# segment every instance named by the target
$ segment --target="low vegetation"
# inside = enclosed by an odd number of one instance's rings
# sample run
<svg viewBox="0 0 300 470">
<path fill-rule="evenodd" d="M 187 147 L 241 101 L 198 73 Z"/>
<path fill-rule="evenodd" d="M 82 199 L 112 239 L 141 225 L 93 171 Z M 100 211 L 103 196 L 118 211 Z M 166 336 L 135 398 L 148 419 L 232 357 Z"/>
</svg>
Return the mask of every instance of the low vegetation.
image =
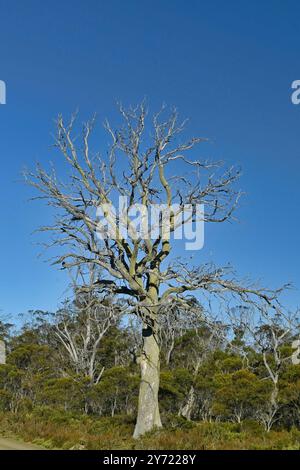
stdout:
<svg viewBox="0 0 300 470">
<path fill-rule="evenodd" d="M 5 431 L 5 435 L 17 436 L 49 449 L 80 450 L 106 450 L 129 449 L 174 450 L 178 449 L 187 450 L 242 450 L 246 449 L 255 450 L 300 450 L 300 431 L 294 427 L 289 430 L 278 429 L 267 432 L 259 425 L 252 421 L 245 421 L 241 424 L 213 422 L 209 423 L 190 423 L 179 420 L 174 416 L 166 418 L 166 427 L 162 430 L 154 431 L 137 440 L 133 439 L 134 420 L 123 415 L 116 416 L 112 418 L 102 418 L 88 417 L 65 412 L 57 412 L 47 409 L 37 409 L 30 413 L 19 414 L 7 413 L 1 414 L 0 432 Z"/>
</svg>

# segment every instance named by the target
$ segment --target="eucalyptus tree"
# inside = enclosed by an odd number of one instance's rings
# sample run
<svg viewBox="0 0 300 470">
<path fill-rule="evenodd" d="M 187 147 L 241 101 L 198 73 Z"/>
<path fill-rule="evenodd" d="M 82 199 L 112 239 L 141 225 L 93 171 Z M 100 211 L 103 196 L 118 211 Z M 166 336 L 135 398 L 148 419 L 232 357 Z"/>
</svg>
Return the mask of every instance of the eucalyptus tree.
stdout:
<svg viewBox="0 0 300 470">
<path fill-rule="evenodd" d="M 163 108 L 151 118 L 143 102 L 135 108 L 126 109 L 119 107 L 122 125 L 115 127 L 106 122 L 104 126 L 110 138 L 110 143 L 102 145 L 102 155 L 90 137 L 95 127 L 95 118 L 85 124 L 80 138 L 78 139 L 75 115 L 66 123 L 62 116 L 58 117 L 55 145 L 70 171 L 67 176 L 58 177 L 53 166 L 49 171 L 38 165 L 35 171 L 27 174 L 27 179 L 56 212 L 54 223 L 41 229 L 51 233 L 51 245 L 57 248 L 56 262 L 64 268 L 69 268 L 94 263 L 106 273 L 100 281 L 101 285 L 113 294 L 127 298 L 129 311 L 136 314 L 142 321 L 142 349 L 137 361 L 140 365 L 141 377 L 137 420 L 134 437 L 138 437 L 153 428 L 161 426 L 158 399 L 160 362 L 159 329 L 159 317 L 171 301 L 188 307 L 193 292 L 221 295 L 229 293 L 244 301 L 273 303 L 278 293 L 247 283 L 239 282 L 230 269 L 209 264 L 192 266 L 189 256 L 175 261 L 171 254 L 175 235 L 196 223 L 221 223 L 231 219 L 237 206 L 240 193 L 235 187 L 241 171 L 234 168 L 224 169 L 221 162 L 211 162 L 199 157 L 199 145 L 206 139 L 195 137 L 186 140 L 181 137 L 187 121 L 179 122 L 177 111 Z M 164 208 L 153 224 L 147 220 L 145 212 L 156 206 Z M 135 218 L 137 207 L 141 214 L 143 230 L 138 230 Z M 118 196 L 126 201 L 118 212 L 114 210 Z"/>
</svg>

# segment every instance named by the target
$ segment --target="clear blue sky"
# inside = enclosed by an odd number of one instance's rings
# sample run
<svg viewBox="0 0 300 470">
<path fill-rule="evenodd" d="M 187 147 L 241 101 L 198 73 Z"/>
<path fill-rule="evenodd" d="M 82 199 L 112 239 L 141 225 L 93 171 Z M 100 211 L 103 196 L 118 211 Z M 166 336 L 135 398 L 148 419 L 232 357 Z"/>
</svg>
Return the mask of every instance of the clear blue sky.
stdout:
<svg viewBox="0 0 300 470">
<path fill-rule="evenodd" d="M 50 148 L 53 120 L 59 112 L 69 114 L 79 106 L 82 120 L 97 111 L 101 119 L 114 116 L 114 99 L 133 104 L 147 96 L 151 109 L 157 109 L 163 101 L 178 108 L 182 115 L 191 117 L 190 132 L 211 138 L 214 142 L 203 151 L 204 157 L 223 158 L 230 164 L 237 163 L 242 166 L 244 175 L 239 186 L 247 193 L 238 212 L 240 223 L 212 227 L 207 230 L 205 248 L 196 256 L 199 262 L 210 257 L 219 264 L 231 262 L 241 275 L 250 275 L 273 288 L 289 280 L 300 288 L 299 266 L 300 148 L 300 106 L 291 105 L 291 82 L 300 78 L 300 3 L 296 1 L 226 1 L 140 0 L 32 1 L 0 0 L 0 78 L 7 84 L 7 105 L 0 106 L 1 210 L 0 248 L 1 256 L 0 309 L 6 313 L 17 313 L 33 308 L 53 309 L 62 298 L 65 286 L 65 276 L 38 258 L 39 248 L 34 245 L 36 237 L 30 234 L 39 224 L 51 220 L 47 209 L 28 201 L 31 191 L 18 181 L 23 166 L 32 167 L 37 159 L 44 163 L 53 158 Z M 291 291 L 287 302 L 292 306 L 299 305 L 299 290 Z"/>
</svg>

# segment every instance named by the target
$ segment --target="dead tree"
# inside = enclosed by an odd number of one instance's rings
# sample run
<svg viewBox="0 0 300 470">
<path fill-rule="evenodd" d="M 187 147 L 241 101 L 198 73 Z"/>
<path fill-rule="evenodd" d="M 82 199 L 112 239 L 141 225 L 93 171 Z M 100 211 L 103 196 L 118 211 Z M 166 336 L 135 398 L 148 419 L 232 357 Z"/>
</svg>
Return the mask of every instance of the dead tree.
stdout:
<svg viewBox="0 0 300 470">
<path fill-rule="evenodd" d="M 235 309 L 229 312 L 229 317 L 235 326 L 242 329 L 247 337 L 248 342 L 260 356 L 264 367 L 264 374 L 261 380 L 270 382 L 270 392 L 265 405 L 260 408 L 257 413 L 258 418 L 264 426 L 268 433 L 279 418 L 280 404 L 279 390 L 280 380 L 285 365 L 292 360 L 293 353 L 289 350 L 292 346 L 293 340 L 299 333 L 299 312 L 297 309 L 295 312 L 285 311 L 282 307 L 278 306 L 271 308 L 266 304 L 258 309 L 241 308 Z"/>
<path fill-rule="evenodd" d="M 206 324 L 206 319 L 202 307 L 195 300 L 195 304 L 193 307 L 191 298 L 189 307 L 187 308 L 176 300 L 170 302 L 164 307 L 161 308 L 159 317 L 159 333 L 161 354 L 163 355 L 166 366 L 170 365 L 172 355 L 174 351 L 176 344 L 188 331 L 193 331 L 195 332 Z"/>
<path fill-rule="evenodd" d="M 299 326 L 299 318 L 298 313 L 285 312 L 281 310 L 270 311 L 270 309 L 264 308 L 260 310 L 260 317 L 258 326 L 253 330 L 254 338 L 256 347 L 261 354 L 266 374 L 264 380 L 268 380 L 271 384 L 271 391 L 269 395 L 269 399 L 264 409 L 261 410 L 258 417 L 263 424 L 268 433 L 274 424 L 279 419 L 280 403 L 279 390 L 280 380 L 285 364 L 291 361 L 292 357 L 292 353 L 287 353 L 285 346 L 291 347 L 294 335 Z"/>
<path fill-rule="evenodd" d="M 172 243 L 171 236 L 191 222 L 220 223 L 232 218 L 240 193 L 234 187 L 241 172 L 233 168 L 222 170 L 222 162 L 211 163 L 203 159 L 196 158 L 191 154 L 204 139 L 195 137 L 183 142 L 180 137 L 186 122 L 179 122 L 176 110 L 167 115 L 164 108 L 150 119 L 143 103 L 139 107 L 127 109 L 119 106 L 123 123 L 117 130 L 106 121 L 105 127 L 112 141 L 105 158 L 92 148 L 90 137 L 95 121 L 84 124 L 82 139 L 76 139 L 75 116 L 66 124 L 61 116 L 57 119 L 57 132 L 55 144 L 70 170 L 68 180 L 62 183 L 53 169 L 49 172 L 39 165 L 34 173 L 27 174 L 28 180 L 57 212 L 55 223 L 42 229 L 52 235 L 52 245 L 58 247 L 56 262 L 64 268 L 96 263 L 107 275 L 100 281 L 114 294 L 128 297 L 131 310 L 142 319 L 142 352 L 138 360 L 141 368 L 141 379 L 137 420 L 134 436 L 138 437 L 148 431 L 161 425 L 158 401 L 159 377 L 159 362 L 158 319 L 162 307 L 174 299 L 184 305 L 188 305 L 190 292 L 204 292 L 219 295 L 229 292 L 245 301 L 273 302 L 278 293 L 245 283 L 239 283 L 229 269 L 208 265 L 192 267 L 189 260 L 175 262 L 165 265 L 171 253 Z M 148 226 L 145 234 L 138 233 L 129 213 L 137 203 L 148 209 L 154 205 L 163 203 L 167 209 L 154 231 Z M 126 237 L 120 227 L 120 215 L 114 218 L 113 207 L 118 196 L 125 197 L 129 204 L 121 209 L 122 225 L 125 218 L 128 229 Z M 99 206 L 109 226 L 105 228 L 96 213 Z M 204 205 L 204 211 L 197 212 L 197 205 Z M 187 205 L 190 209 L 189 215 L 185 215 L 184 210 Z"/>
<path fill-rule="evenodd" d="M 113 299 L 103 295 L 99 292 L 98 279 L 98 271 L 94 264 L 88 264 L 88 273 L 84 273 L 83 266 L 79 266 L 77 274 L 73 281 L 74 298 L 66 301 L 54 316 L 53 330 L 56 338 L 67 354 L 69 362 L 77 374 L 81 374 L 89 380 L 91 384 L 98 384 L 105 369 L 101 364 L 98 355 L 98 351 L 102 340 L 105 335 L 112 326 L 116 325 L 122 314 L 122 306 L 117 304 Z"/>
</svg>

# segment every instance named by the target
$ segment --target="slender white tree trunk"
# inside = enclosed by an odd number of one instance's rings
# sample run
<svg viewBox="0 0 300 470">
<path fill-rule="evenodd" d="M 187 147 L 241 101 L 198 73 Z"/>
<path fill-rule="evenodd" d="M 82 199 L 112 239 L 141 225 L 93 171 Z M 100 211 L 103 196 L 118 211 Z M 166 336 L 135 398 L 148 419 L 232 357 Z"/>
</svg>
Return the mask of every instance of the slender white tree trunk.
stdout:
<svg viewBox="0 0 300 470">
<path fill-rule="evenodd" d="M 142 354 L 138 361 L 140 363 L 141 371 L 141 380 L 139 393 L 138 412 L 136 425 L 133 437 L 138 438 L 144 434 L 156 428 L 162 427 L 159 410 L 158 398 L 160 366 L 159 353 L 159 345 L 156 337 L 153 332 L 152 328 L 148 327 L 143 328 L 143 349 Z"/>
<path fill-rule="evenodd" d="M 192 414 L 194 406 L 195 400 L 195 393 L 194 386 L 192 385 L 189 391 L 187 399 L 185 404 L 180 409 L 178 414 L 183 417 L 190 421 L 191 419 Z"/>
</svg>

